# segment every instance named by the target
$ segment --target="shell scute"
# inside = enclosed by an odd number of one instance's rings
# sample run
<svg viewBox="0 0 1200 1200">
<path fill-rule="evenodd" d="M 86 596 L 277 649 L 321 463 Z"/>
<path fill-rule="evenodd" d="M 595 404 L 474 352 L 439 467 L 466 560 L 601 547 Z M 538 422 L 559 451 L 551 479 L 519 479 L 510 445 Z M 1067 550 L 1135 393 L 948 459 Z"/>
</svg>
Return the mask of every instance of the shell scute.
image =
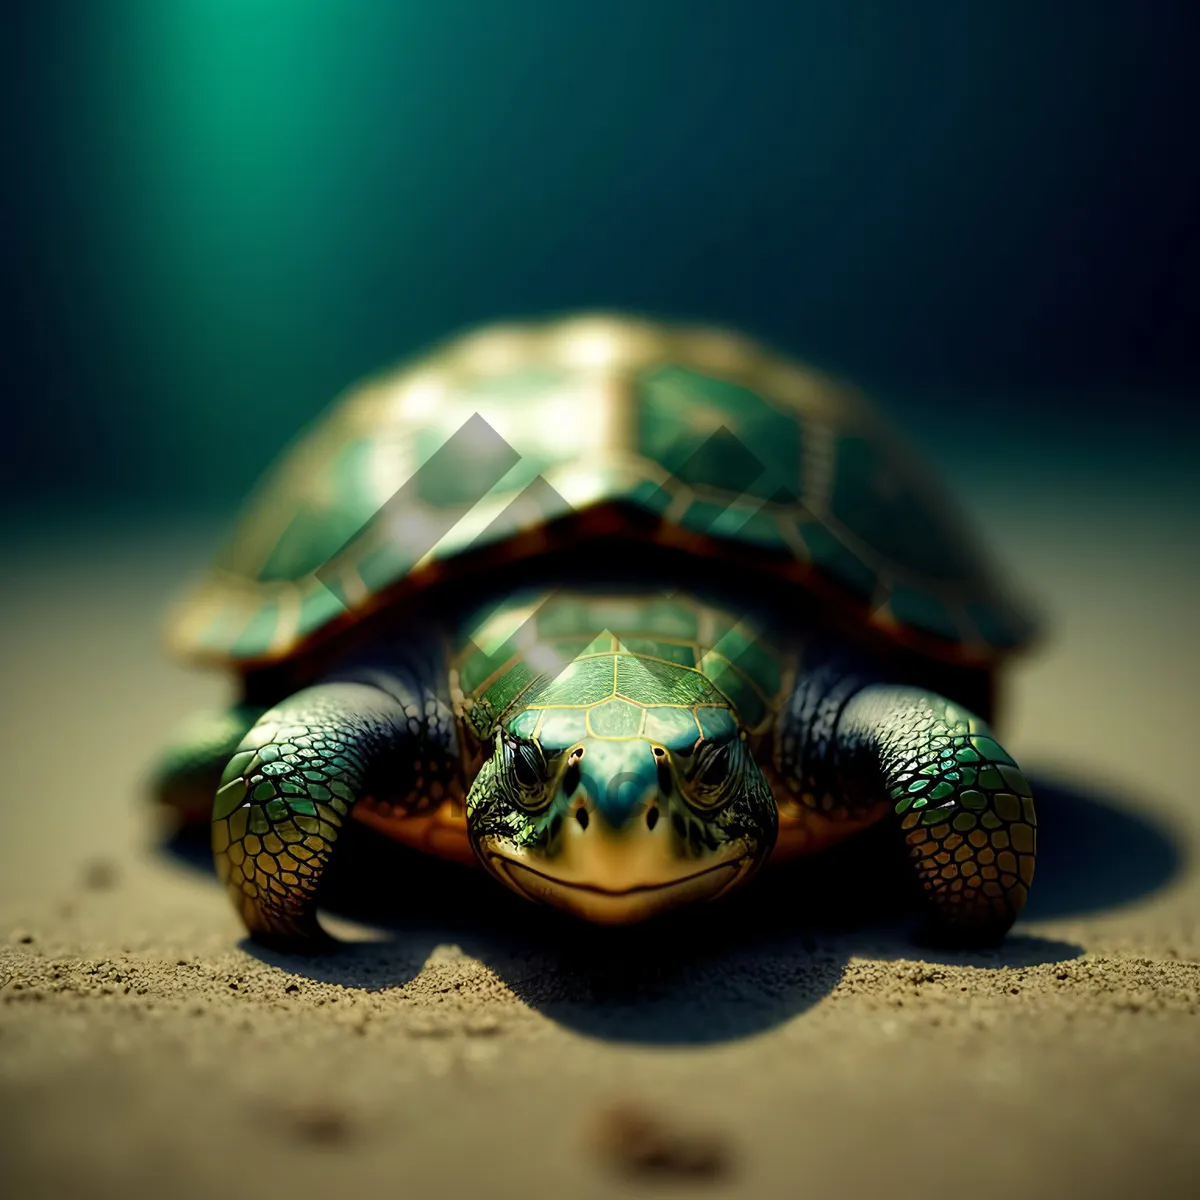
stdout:
<svg viewBox="0 0 1200 1200">
<path fill-rule="evenodd" d="M 249 500 L 230 544 L 179 614 L 172 640 L 188 656 L 246 666 L 294 657 L 326 634 L 448 577 L 613 534 L 759 566 L 880 632 L 937 656 L 985 664 L 1026 639 L 1032 628 L 928 474 L 857 395 L 762 347 L 726 332 L 617 317 L 588 317 L 492 329 L 454 340 L 417 362 L 355 387 L 289 451 Z M 669 605 L 662 625 L 637 632 L 689 639 Z"/>
<path fill-rule="evenodd" d="M 793 497 L 801 492 L 802 427 L 792 416 L 768 403 L 754 390 L 681 365 L 671 364 L 644 372 L 637 381 L 639 451 L 687 486 L 711 488 L 725 496 L 747 495 L 768 500 L 781 491 Z"/>
</svg>

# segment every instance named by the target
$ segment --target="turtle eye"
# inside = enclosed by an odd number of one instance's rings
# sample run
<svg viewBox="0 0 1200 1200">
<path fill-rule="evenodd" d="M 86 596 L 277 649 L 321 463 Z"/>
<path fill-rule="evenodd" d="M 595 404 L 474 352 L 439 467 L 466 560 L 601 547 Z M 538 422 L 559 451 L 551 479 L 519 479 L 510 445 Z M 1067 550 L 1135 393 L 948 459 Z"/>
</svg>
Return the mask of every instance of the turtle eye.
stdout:
<svg viewBox="0 0 1200 1200">
<path fill-rule="evenodd" d="M 513 773 L 519 785 L 530 790 L 537 788 L 544 780 L 544 764 L 540 753 L 534 742 L 520 741 L 511 745 L 511 757 Z"/>
<path fill-rule="evenodd" d="M 729 775 L 730 763 L 730 757 L 726 747 L 719 747 L 707 756 L 696 778 L 699 785 L 706 789 L 717 789 L 725 782 Z"/>
<path fill-rule="evenodd" d="M 703 746 L 699 753 L 687 792 L 687 797 L 694 806 L 707 810 L 714 810 L 732 797 L 738 742 L 733 742 Z"/>
</svg>

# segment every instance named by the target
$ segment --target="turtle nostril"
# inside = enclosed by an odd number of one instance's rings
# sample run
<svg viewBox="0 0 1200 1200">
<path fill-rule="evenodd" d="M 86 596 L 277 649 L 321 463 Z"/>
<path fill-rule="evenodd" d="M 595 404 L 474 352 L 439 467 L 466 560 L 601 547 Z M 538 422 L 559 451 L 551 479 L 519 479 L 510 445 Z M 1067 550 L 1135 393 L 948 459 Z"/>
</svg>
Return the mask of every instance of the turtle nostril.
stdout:
<svg viewBox="0 0 1200 1200">
<path fill-rule="evenodd" d="M 582 829 L 587 829 L 589 822 L 589 814 L 585 808 L 579 807 L 575 813 L 576 819 Z"/>
<path fill-rule="evenodd" d="M 673 780 L 671 771 L 666 761 L 660 758 L 657 765 L 657 781 L 660 792 L 664 795 L 668 795 L 672 792 Z"/>
<path fill-rule="evenodd" d="M 563 775 L 562 786 L 563 792 L 566 798 L 570 799 L 574 794 L 580 784 L 581 773 L 577 763 L 572 761 Z"/>
<path fill-rule="evenodd" d="M 653 830 L 658 822 L 659 814 L 659 809 L 655 806 L 651 806 L 646 814 L 646 822 L 648 829 Z"/>
</svg>

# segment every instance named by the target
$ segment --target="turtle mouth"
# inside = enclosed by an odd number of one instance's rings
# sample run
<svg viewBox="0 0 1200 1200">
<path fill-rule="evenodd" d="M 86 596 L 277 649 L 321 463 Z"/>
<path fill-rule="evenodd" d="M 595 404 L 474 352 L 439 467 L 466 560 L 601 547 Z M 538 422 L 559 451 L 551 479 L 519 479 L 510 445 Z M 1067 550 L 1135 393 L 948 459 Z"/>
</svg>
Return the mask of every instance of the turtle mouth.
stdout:
<svg viewBox="0 0 1200 1200">
<path fill-rule="evenodd" d="M 567 880 L 550 875 L 512 857 L 493 851 L 488 856 L 488 864 L 496 875 L 511 888 L 532 901 L 549 904 L 599 924 L 630 924 L 645 920 L 665 910 L 686 904 L 715 899 L 736 885 L 752 866 L 752 857 L 744 852 L 676 878 L 621 887 L 606 887 L 595 883 Z"/>
</svg>

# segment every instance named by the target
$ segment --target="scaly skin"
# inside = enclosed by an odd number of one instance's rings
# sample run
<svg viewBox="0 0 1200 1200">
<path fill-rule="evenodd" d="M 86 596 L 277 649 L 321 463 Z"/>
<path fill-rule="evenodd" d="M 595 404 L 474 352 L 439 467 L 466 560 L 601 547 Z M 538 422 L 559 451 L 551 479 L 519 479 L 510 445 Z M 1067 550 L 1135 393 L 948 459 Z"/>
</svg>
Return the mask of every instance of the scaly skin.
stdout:
<svg viewBox="0 0 1200 1200">
<path fill-rule="evenodd" d="M 815 668 L 799 684 L 781 726 L 779 769 L 803 803 L 835 819 L 853 819 L 886 801 L 890 818 L 900 829 L 930 908 L 934 933 L 948 940 L 979 944 L 995 941 L 1007 931 L 1023 907 L 1033 874 L 1036 848 L 1036 817 L 1029 783 L 980 718 L 940 696 L 910 687 L 868 682 L 843 667 L 832 665 Z"/>
<path fill-rule="evenodd" d="M 259 940 L 284 948 L 312 952 L 330 945 L 315 919 L 318 886 L 353 806 L 370 793 L 402 803 L 435 773 L 452 770 L 452 730 L 437 704 L 424 701 L 418 681 L 399 673 L 379 676 L 380 686 L 356 682 L 332 682 L 300 691 L 262 715 L 229 762 L 214 800 L 212 842 L 217 869 L 250 932 Z"/>
<path fill-rule="evenodd" d="M 1034 871 L 1036 847 L 1036 816 L 1030 787 L 1021 771 L 979 718 L 944 699 L 913 688 L 877 685 L 859 690 L 844 708 L 837 725 L 836 769 L 848 795 L 887 794 L 893 806 L 918 875 L 933 910 L 937 931 L 954 940 L 983 943 L 1002 938 L 1023 908 Z"/>
</svg>

